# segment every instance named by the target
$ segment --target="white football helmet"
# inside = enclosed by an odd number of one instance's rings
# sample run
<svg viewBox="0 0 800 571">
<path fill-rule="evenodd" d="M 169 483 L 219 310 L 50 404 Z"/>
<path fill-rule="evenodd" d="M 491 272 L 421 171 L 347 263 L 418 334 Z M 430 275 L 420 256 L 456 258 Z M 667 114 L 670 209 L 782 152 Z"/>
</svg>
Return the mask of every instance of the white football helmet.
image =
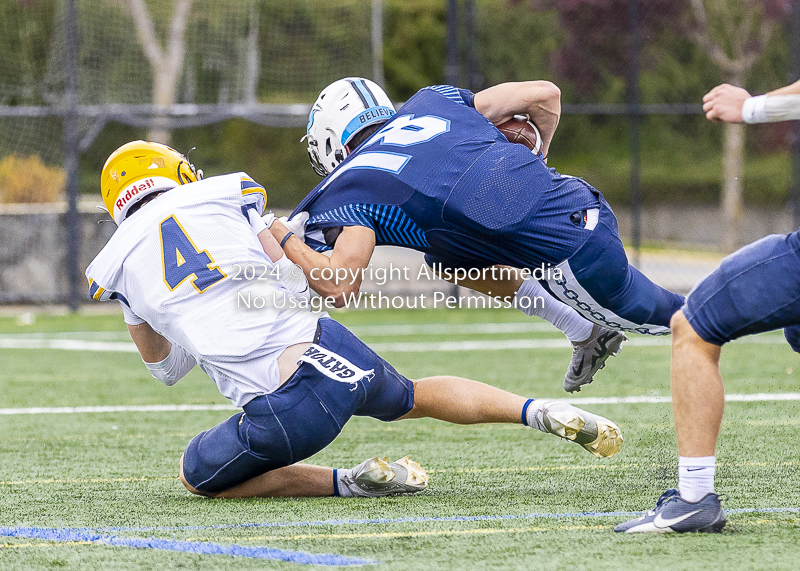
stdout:
<svg viewBox="0 0 800 571">
<path fill-rule="evenodd" d="M 345 159 L 345 147 L 355 134 L 370 125 L 390 119 L 396 113 L 392 102 L 378 85 L 366 78 L 350 77 L 335 81 L 323 90 L 312 107 L 307 127 L 308 154 L 313 168 L 321 176 L 326 176 L 332 172 L 335 167 Z"/>
</svg>

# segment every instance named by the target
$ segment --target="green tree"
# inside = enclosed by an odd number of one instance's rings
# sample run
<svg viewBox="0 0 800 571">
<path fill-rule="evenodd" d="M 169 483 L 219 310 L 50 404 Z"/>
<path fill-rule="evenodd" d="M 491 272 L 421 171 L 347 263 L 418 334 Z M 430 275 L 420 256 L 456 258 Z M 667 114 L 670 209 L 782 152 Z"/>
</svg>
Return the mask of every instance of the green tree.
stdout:
<svg viewBox="0 0 800 571">
<path fill-rule="evenodd" d="M 446 36 L 446 3 L 439 0 L 386 0 L 385 14 L 384 63 L 387 92 L 393 100 L 405 101 L 422 87 L 443 83 L 446 54 L 445 40 Z"/>
<path fill-rule="evenodd" d="M 691 35 L 719 68 L 725 82 L 740 86 L 744 85 L 750 72 L 762 56 L 787 6 L 785 0 L 774 0 L 766 2 L 759 0 L 690 0 L 696 25 Z M 743 218 L 744 142 L 745 133 L 743 124 L 725 123 L 724 128 L 723 161 L 723 187 L 721 199 L 721 208 L 725 231 L 722 240 L 722 246 L 725 251 L 733 251 L 737 245 L 738 229 Z"/>
</svg>

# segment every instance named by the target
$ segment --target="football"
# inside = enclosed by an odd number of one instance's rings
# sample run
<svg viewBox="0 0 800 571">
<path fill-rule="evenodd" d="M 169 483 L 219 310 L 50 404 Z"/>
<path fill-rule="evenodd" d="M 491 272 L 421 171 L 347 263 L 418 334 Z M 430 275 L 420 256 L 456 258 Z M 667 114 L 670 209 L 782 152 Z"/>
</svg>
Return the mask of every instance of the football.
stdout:
<svg viewBox="0 0 800 571">
<path fill-rule="evenodd" d="M 532 152 L 538 156 L 542 156 L 541 139 L 539 132 L 535 125 L 524 116 L 516 115 L 507 121 L 496 126 L 511 143 L 517 143 L 522 144 L 529 148 Z"/>
</svg>

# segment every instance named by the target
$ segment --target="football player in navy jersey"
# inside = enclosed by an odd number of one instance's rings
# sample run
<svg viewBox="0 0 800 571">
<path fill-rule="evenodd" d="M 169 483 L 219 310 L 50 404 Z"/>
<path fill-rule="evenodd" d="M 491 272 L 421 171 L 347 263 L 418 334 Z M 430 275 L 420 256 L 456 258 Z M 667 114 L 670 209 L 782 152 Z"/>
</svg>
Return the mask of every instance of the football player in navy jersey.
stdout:
<svg viewBox="0 0 800 571">
<path fill-rule="evenodd" d="M 724 259 L 719 268 L 699 283 L 687 297 L 686 304 L 672 318 L 671 392 L 679 455 L 679 488 L 667 490 L 658 500 L 656 509 L 648 511 L 643 517 L 620 524 L 614 529 L 618 532 L 666 532 L 719 531 L 726 525 L 726 519 L 714 487 L 717 442 L 724 410 L 724 389 L 719 367 L 721 346 L 734 339 L 747 335 L 783 328 L 787 341 L 796 352 L 800 352 L 800 230 L 786 235 L 770 235 L 742 248 Z M 718 85 L 703 97 L 707 119 L 715 122 L 758 123 L 800 119 L 800 80 L 790 85 L 754 98 L 744 89 L 727 84 Z"/>
<path fill-rule="evenodd" d="M 549 169 L 544 161 L 560 117 L 560 91 L 552 82 L 540 81 L 501 84 L 475 94 L 446 85 L 423 88 L 395 113 L 390 100 L 376 84 L 360 78 L 344 78 L 325 88 L 312 108 L 307 129 L 308 151 L 315 171 L 326 177 L 297 207 L 288 223 L 277 222 L 270 228 L 292 261 L 302 266 L 318 294 L 340 298 L 359 289 L 360 280 L 345 284 L 310 272 L 315 268 L 366 268 L 376 244 L 402 246 L 425 252 L 427 263 L 437 269 L 484 268 L 500 265 L 532 270 L 546 268 L 543 281 L 517 279 L 501 283 L 485 278 L 464 285 L 499 297 L 534 298 L 545 293 L 552 302 L 544 308 L 528 308 L 562 329 L 575 347 L 563 387 L 570 392 L 589 382 L 608 357 L 620 350 L 626 331 L 660 336 L 669 333 L 669 317 L 683 305 L 683 297 L 655 285 L 628 263 L 619 235 L 615 216 L 600 193 L 584 181 Z M 531 153 L 525 146 L 510 143 L 495 126 L 516 115 L 527 115 L 540 132 L 542 156 Z M 333 248 L 331 258 L 318 253 Z"/>
</svg>

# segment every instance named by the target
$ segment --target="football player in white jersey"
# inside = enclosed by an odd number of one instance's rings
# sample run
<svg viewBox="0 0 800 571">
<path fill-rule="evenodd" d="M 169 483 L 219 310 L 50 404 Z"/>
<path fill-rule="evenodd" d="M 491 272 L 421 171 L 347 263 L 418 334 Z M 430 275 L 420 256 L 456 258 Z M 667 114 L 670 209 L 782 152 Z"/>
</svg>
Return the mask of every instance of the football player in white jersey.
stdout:
<svg viewBox="0 0 800 571">
<path fill-rule="evenodd" d="M 395 462 L 373 457 L 351 469 L 336 469 L 300 463 L 332 442 L 352 415 L 370 416 L 384 421 L 428 417 L 461 424 L 494 422 L 521 423 L 575 442 L 598 457 L 610 457 L 619 450 L 623 439 L 615 423 L 562 402 L 529 399 L 477 382 L 447 375 L 409 381 L 327 314 L 310 312 L 308 284 L 302 272 L 289 261 L 261 218 L 266 202 L 266 191 L 243 172 L 204 179 L 181 153 L 160 144 L 134 140 L 111 154 L 102 171 L 101 196 L 119 228 L 86 271 L 93 299 L 119 301 L 132 338 L 152 376 L 171 386 L 197 365 L 216 383 L 221 393 L 243 411 L 192 439 L 180 460 L 180 479 L 191 493 L 216 497 L 337 496 L 377 496 L 421 492 L 429 480 L 422 466 L 406 457 Z"/>
</svg>

